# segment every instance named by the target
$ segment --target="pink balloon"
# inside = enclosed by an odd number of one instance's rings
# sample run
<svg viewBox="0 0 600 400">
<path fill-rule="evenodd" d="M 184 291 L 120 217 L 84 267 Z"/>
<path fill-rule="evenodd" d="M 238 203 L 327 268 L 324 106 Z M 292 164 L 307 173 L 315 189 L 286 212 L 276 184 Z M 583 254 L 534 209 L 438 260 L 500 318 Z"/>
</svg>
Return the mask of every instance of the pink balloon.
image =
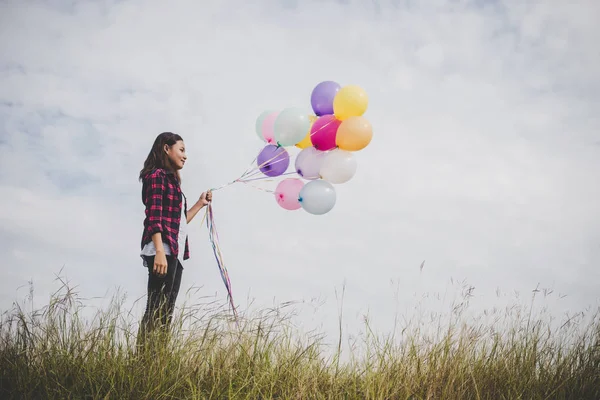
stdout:
<svg viewBox="0 0 600 400">
<path fill-rule="evenodd" d="M 267 115 L 262 124 L 262 133 L 265 140 L 268 144 L 275 144 L 274 133 L 274 123 L 279 113 L 278 111 Z"/>
<path fill-rule="evenodd" d="M 277 186 L 275 192 L 275 198 L 278 204 L 283 208 L 287 210 L 296 210 L 301 208 L 301 205 L 299 201 L 299 194 L 303 187 L 304 183 L 301 179 L 293 178 L 289 178 L 281 181 Z"/>
<path fill-rule="evenodd" d="M 313 124 L 311 130 L 311 141 L 316 149 L 323 151 L 330 150 L 336 148 L 336 137 L 337 131 L 342 121 L 336 119 L 334 115 L 329 114 L 319 117 Z"/>
</svg>

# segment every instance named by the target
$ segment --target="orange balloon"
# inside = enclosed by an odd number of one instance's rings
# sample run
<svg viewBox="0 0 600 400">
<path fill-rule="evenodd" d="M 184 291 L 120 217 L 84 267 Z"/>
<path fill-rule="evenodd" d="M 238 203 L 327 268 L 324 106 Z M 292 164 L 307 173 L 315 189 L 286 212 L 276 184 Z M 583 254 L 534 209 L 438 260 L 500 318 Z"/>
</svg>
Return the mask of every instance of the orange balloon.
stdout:
<svg viewBox="0 0 600 400">
<path fill-rule="evenodd" d="M 365 117 L 359 116 L 352 116 L 342 122 L 338 129 L 336 137 L 336 144 L 340 149 L 348 151 L 358 151 L 363 149 L 372 141 L 373 132 L 371 124 Z"/>
<path fill-rule="evenodd" d="M 301 149 L 302 149 L 313 146 L 311 139 L 311 135 L 310 134 L 313 123 L 316 121 L 317 117 L 313 115 L 309 115 L 310 125 L 307 134 L 303 140 L 295 145 L 297 147 Z"/>
</svg>

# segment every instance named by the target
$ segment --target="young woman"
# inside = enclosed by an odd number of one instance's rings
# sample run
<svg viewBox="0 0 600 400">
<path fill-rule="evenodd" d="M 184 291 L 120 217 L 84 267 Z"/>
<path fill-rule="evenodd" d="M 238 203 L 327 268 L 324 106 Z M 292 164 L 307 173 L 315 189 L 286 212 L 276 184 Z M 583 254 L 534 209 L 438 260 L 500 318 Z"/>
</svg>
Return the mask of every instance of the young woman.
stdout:
<svg viewBox="0 0 600 400">
<path fill-rule="evenodd" d="M 187 158 L 183 139 L 179 135 L 169 132 L 163 132 L 156 138 L 138 178 L 142 181 L 142 200 L 145 207 L 145 216 L 143 233 L 141 243 L 141 255 L 144 266 L 148 268 L 147 301 L 146 309 L 140 329 L 141 339 L 159 323 L 166 328 L 170 324 L 181 281 L 184 261 L 189 258 L 189 247 L 187 237 L 187 226 L 201 209 L 213 200 L 211 191 L 203 192 L 197 202 L 187 211 L 187 199 L 182 192 L 180 184 L 181 180 L 179 172 L 184 166 Z"/>
</svg>

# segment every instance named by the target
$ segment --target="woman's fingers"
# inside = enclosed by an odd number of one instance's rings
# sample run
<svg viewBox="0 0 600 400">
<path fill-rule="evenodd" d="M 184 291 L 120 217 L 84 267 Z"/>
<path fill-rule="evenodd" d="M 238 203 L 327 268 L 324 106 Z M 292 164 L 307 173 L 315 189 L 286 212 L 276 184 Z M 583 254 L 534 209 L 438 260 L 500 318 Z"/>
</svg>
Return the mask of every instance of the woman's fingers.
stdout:
<svg viewBox="0 0 600 400">
<path fill-rule="evenodd" d="M 168 265 L 165 261 L 162 260 L 157 257 L 155 260 L 154 267 L 153 269 L 155 274 L 159 276 L 163 276 L 166 275 L 167 271 Z"/>
</svg>

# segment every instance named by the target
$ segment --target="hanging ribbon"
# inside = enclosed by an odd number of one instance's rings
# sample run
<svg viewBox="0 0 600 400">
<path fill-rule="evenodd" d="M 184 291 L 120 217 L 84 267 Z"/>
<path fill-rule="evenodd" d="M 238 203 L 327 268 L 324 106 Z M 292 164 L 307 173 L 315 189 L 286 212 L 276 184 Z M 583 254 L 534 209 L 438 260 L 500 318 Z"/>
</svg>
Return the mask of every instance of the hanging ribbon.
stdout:
<svg viewBox="0 0 600 400">
<path fill-rule="evenodd" d="M 208 203 L 205 216 L 207 226 L 210 240 L 215 258 L 223 281 L 225 285 L 228 295 L 228 299 L 234 315 L 236 323 L 239 326 L 237 310 L 234 303 L 231 285 L 228 272 L 224 262 L 223 256 L 220 249 L 219 238 L 214 219 L 214 214 L 212 204 Z"/>
<path fill-rule="evenodd" d="M 228 294 L 228 299 L 234 315 L 236 323 L 239 326 L 237 310 L 233 299 L 231 283 L 227 269 L 224 262 L 219 243 L 219 238 L 214 218 L 214 213 L 211 202 L 206 206 L 206 211 L 203 220 L 206 219 L 209 237 L 217 264 L 220 273 Z M 260 168 L 268 164 L 274 164 L 283 160 L 276 160 L 279 154 L 257 166 L 252 165 L 256 162 L 256 157 L 252 162 L 248 168 L 239 178 L 211 190 L 216 191 L 237 183 L 243 183 L 256 189 L 266 192 L 273 193 L 273 190 L 266 189 L 253 185 L 251 182 L 259 180 L 266 180 L 270 182 L 271 178 L 267 176 L 255 177 L 261 174 Z M 288 175 L 291 173 L 287 173 L 283 175 Z"/>
</svg>

